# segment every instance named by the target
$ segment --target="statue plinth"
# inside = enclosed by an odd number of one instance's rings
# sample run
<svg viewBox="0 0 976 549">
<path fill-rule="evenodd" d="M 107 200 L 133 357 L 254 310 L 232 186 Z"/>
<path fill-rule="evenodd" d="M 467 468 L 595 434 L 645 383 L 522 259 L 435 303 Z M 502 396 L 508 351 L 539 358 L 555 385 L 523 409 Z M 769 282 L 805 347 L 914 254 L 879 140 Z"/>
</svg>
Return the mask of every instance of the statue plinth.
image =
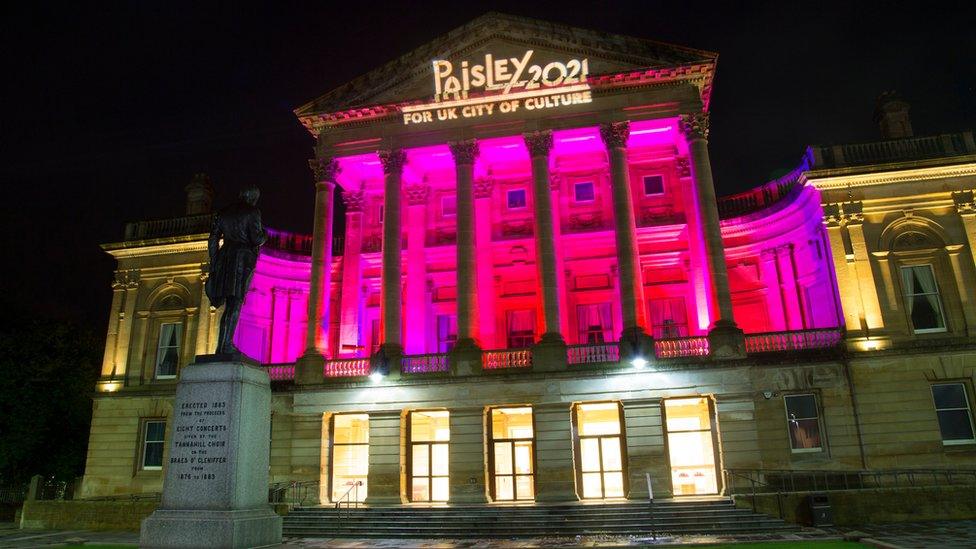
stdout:
<svg viewBox="0 0 976 549">
<path fill-rule="evenodd" d="M 278 544 L 281 540 L 282 519 L 272 511 L 268 502 L 271 394 L 269 377 L 263 369 L 247 364 L 245 358 L 227 362 L 209 354 L 183 369 L 174 402 L 172 424 L 161 506 L 142 523 L 140 547 L 252 547 Z"/>
</svg>

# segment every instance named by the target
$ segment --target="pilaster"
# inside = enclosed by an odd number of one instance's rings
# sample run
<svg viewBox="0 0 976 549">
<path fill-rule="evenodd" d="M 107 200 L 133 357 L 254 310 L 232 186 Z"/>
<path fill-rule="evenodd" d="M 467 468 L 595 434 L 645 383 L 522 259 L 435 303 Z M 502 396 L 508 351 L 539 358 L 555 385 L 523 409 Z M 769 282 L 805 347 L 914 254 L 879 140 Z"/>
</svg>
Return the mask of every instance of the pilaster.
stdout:
<svg viewBox="0 0 976 549">
<path fill-rule="evenodd" d="M 557 272 L 557 263 L 553 225 L 553 211 L 550 185 L 549 156 L 553 143 L 552 131 L 537 131 L 523 135 L 531 158 L 535 215 L 535 227 L 536 261 L 543 302 L 543 332 L 542 339 L 547 343 L 565 343 L 564 337 L 561 331 L 561 310 L 560 295 Z"/>
<path fill-rule="evenodd" d="M 401 492 L 401 469 L 400 465 L 401 431 L 401 411 L 397 410 L 369 412 L 369 464 L 367 480 L 367 493 L 366 504 L 371 505 L 386 505 L 402 503 Z"/>
<path fill-rule="evenodd" d="M 449 499 L 452 504 L 480 504 L 487 503 L 486 479 L 487 464 L 485 454 L 485 410 L 480 407 L 466 407 L 464 408 L 451 408 L 450 413 L 449 477 Z"/>
<path fill-rule="evenodd" d="M 199 276 L 200 284 L 199 289 L 200 293 L 196 327 L 195 354 L 200 355 L 212 354 L 215 350 L 212 340 L 213 330 L 213 321 L 216 311 L 212 306 L 205 289 L 206 282 L 209 276 L 209 272 L 202 272 Z"/>
<path fill-rule="evenodd" d="M 494 265 L 492 242 L 492 200 L 494 185 L 494 180 L 490 174 L 473 182 L 473 194 L 475 202 L 475 256 L 477 268 L 477 326 L 478 340 L 483 347 L 489 348 L 503 346 L 496 340 L 495 313 L 496 298 L 493 269 Z"/>
<path fill-rule="evenodd" d="M 966 284 L 966 280 L 963 270 L 963 263 L 961 257 L 964 245 L 950 245 L 945 247 L 947 253 L 949 258 L 966 325 L 966 334 L 971 337 L 976 336 L 976 306 L 974 306 L 972 295 L 972 288 Z"/>
<path fill-rule="evenodd" d="M 576 477 L 573 458 L 574 452 L 572 435 L 571 404 L 563 402 L 537 405 L 533 408 L 535 427 L 536 461 L 536 502 L 558 502 L 575 501 L 579 499 L 576 492 Z"/>
<path fill-rule="evenodd" d="M 450 149 L 455 161 L 456 169 L 456 188 L 457 206 L 456 210 L 457 282 L 457 316 L 458 340 L 455 350 L 459 352 L 478 347 L 477 296 L 477 267 L 475 259 L 474 220 L 473 181 L 474 164 L 479 152 L 477 141 L 472 139 L 450 143 Z"/>
</svg>

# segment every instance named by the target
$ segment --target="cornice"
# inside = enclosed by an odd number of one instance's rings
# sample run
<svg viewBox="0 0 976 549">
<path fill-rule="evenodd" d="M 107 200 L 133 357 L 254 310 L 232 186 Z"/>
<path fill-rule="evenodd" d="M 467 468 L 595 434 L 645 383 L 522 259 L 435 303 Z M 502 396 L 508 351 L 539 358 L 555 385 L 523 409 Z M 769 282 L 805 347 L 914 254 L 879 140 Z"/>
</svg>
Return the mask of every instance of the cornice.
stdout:
<svg viewBox="0 0 976 549">
<path fill-rule="evenodd" d="M 208 248 L 208 234 L 200 234 L 185 236 L 137 241 L 103 244 L 102 248 L 108 253 L 117 259 L 143 257 L 161 255 L 200 252 L 206 252 Z"/>
<path fill-rule="evenodd" d="M 892 171 L 846 175 L 830 175 L 815 171 L 805 173 L 805 179 L 819 190 L 842 190 L 850 188 L 864 187 L 949 178 L 953 177 L 976 176 L 976 162 L 960 164 L 920 168 L 902 169 Z"/>
</svg>

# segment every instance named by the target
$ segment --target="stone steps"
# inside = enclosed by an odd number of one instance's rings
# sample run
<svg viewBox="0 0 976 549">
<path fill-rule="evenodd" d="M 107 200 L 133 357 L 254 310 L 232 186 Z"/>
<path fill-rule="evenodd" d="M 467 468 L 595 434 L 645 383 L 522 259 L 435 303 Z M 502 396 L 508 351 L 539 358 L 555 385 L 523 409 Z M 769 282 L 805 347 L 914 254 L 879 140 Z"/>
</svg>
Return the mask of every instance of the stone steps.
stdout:
<svg viewBox="0 0 976 549">
<path fill-rule="evenodd" d="M 652 529 L 658 533 L 738 534 L 792 531 L 798 528 L 780 520 L 735 507 L 729 499 L 686 501 L 681 500 L 656 503 L 651 510 L 647 504 L 633 503 L 549 505 L 411 506 L 343 509 L 341 518 L 334 507 L 309 507 L 296 509 L 284 518 L 284 535 L 292 537 L 421 538 L 495 538 L 591 535 L 650 535 Z"/>
</svg>

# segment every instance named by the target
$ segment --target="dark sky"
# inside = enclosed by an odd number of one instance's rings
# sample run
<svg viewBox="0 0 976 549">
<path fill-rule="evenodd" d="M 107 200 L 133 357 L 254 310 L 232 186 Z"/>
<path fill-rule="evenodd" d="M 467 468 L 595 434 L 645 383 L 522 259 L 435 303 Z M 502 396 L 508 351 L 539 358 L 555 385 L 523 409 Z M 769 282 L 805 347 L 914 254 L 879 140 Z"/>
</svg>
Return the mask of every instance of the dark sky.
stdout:
<svg viewBox="0 0 976 549">
<path fill-rule="evenodd" d="M 515 2 L 389 3 L 357 1 L 246 5 L 242 2 L 14 3 L 0 15 L 3 71 L 0 135 L 4 263 L 0 299 L 36 315 L 53 315 L 81 320 L 101 330 L 107 320 L 113 262 L 97 244 L 119 240 L 124 221 L 182 215 L 185 185 L 196 171 L 205 171 L 215 180 L 218 204 L 227 203 L 246 182 L 260 185 L 265 223 L 278 228 L 310 232 L 313 188 L 306 164 L 314 141 L 292 115 L 292 109 L 350 79 L 452 29 L 490 9 L 720 52 L 712 106 L 711 156 L 719 195 L 755 186 L 795 165 L 807 144 L 871 140 L 878 135 L 870 117 L 878 92 L 895 88 L 911 103 L 916 134 L 947 132 L 976 127 L 976 12 L 971 1 L 900 4 L 850 0 L 840 3 L 778 1 L 766 3 L 643 0 L 638 2 Z"/>
</svg>

